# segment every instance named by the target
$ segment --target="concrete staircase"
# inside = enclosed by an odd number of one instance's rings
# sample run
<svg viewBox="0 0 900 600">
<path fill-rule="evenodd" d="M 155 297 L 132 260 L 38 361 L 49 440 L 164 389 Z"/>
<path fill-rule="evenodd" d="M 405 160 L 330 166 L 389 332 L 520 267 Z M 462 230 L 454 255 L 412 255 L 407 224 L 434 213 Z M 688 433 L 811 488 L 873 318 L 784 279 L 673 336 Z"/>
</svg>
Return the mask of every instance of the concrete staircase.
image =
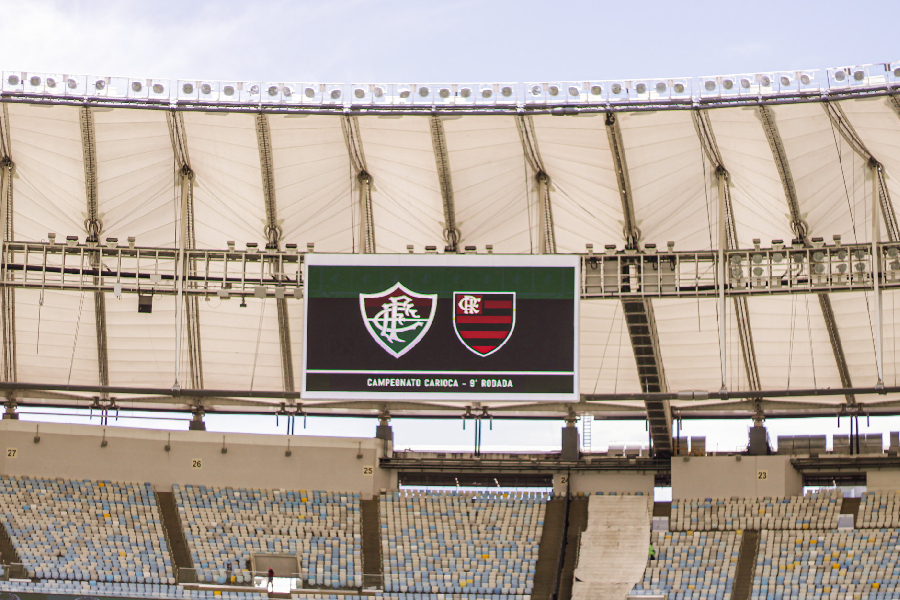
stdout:
<svg viewBox="0 0 900 600">
<path fill-rule="evenodd" d="M 176 582 L 181 583 L 197 583 L 196 575 L 181 523 L 173 493 L 156 491 L 157 503 L 167 538 L 171 559 L 176 568 Z"/>
<path fill-rule="evenodd" d="M 642 580 L 648 557 L 652 509 L 652 500 L 645 496 L 592 496 L 589 503 L 587 528 L 582 535 L 577 564 L 575 569 L 572 596 L 572 600 L 624 600 L 635 584 Z"/>
<path fill-rule="evenodd" d="M 563 544 L 565 536 L 566 506 L 566 498 L 553 498 L 548 503 L 545 511 L 543 527 L 531 596 L 532 600 L 551 600 L 557 592 L 559 586 L 560 562 L 563 556 Z"/>
<path fill-rule="evenodd" d="M 9 578 L 22 579 L 26 578 L 27 574 L 23 565 L 21 565 L 21 560 L 14 547 L 5 525 L 0 525 L 0 562 L 10 566 Z"/>
<path fill-rule="evenodd" d="M 743 532 L 741 544 L 732 592 L 731 600 L 750 600 L 754 576 L 759 545 L 759 532 L 755 530 L 744 530 Z"/>
<path fill-rule="evenodd" d="M 563 567 L 560 575 L 558 589 L 558 600 L 571 600 L 572 595 L 574 575 L 580 541 L 582 532 L 586 529 L 588 521 L 588 515 L 589 497 L 575 497 L 569 502 L 568 515 L 568 525 L 565 538 Z"/>
<path fill-rule="evenodd" d="M 861 498 L 843 498 L 841 506 L 840 514 L 848 514 L 853 515 L 853 522 L 855 526 L 861 501 Z"/>
<path fill-rule="evenodd" d="M 361 500 L 362 536 L 362 556 L 363 578 L 363 589 L 369 589 L 374 588 L 383 589 L 383 569 L 381 545 L 380 501 L 377 496 L 370 500 Z"/>
</svg>

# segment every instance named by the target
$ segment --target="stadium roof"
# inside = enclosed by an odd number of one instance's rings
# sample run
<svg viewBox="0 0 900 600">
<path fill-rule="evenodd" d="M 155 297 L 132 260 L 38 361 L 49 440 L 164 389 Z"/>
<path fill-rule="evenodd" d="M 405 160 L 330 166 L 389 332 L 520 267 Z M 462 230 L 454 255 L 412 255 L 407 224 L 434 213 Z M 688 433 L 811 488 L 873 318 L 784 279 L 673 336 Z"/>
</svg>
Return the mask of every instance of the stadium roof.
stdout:
<svg viewBox="0 0 900 600">
<path fill-rule="evenodd" d="M 719 197 L 727 210 L 729 250 L 788 247 L 807 248 L 872 243 L 874 208 L 880 243 L 900 242 L 890 198 L 900 198 L 900 70 L 878 65 L 839 70 L 762 74 L 718 78 L 529 84 L 490 84 L 491 98 L 468 86 L 411 85 L 406 99 L 400 86 L 219 83 L 188 83 L 4 72 L 0 133 L 9 215 L 7 285 L 3 298 L 4 387 L 21 402 L 90 406 L 93 398 L 113 396 L 122 408 L 188 408 L 201 402 L 207 409 L 274 411 L 300 402 L 306 411 L 419 413 L 462 410 L 463 404 L 314 403 L 299 398 L 303 299 L 188 292 L 183 327 L 176 324 L 177 293 L 154 287 L 160 273 L 171 274 L 180 239 L 183 189 L 191 188 L 184 247 L 201 252 L 275 241 L 281 253 L 291 244 L 321 252 L 423 252 L 429 246 L 509 253 L 593 253 L 621 256 L 646 252 L 648 243 L 686 253 L 719 249 Z M 581 412 L 623 416 L 644 410 L 645 391 L 669 394 L 673 409 L 707 415 L 754 412 L 832 414 L 846 406 L 895 412 L 897 393 L 877 394 L 879 329 L 883 342 L 883 384 L 897 387 L 898 293 L 884 274 L 879 317 L 873 284 L 831 292 L 814 289 L 741 295 L 728 290 L 724 344 L 720 345 L 719 300 L 715 293 L 639 294 L 640 307 L 615 294 L 585 295 L 581 302 Z M 55 284 L 22 280 L 29 269 L 40 271 L 60 249 L 38 252 L 26 243 L 78 235 L 82 249 L 90 231 L 147 249 L 142 267 L 147 273 L 142 292 L 95 294 L 89 277 Z M 560 416 L 565 405 L 484 405 L 494 414 Z M 646 355 L 629 317 L 650 318 Z M 721 348 L 725 356 L 725 387 L 741 398 L 715 399 L 722 385 Z M 839 394 L 787 396 L 786 391 L 841 389 Z M 138 313 L 138 302 L 152 294 L 152 313 Z M 181 389 L 223 390 L 202 395 L 171 390 L 177 380 Z M 237 90 L 234 102 L 222 94 L 228 85 Z"/>
</svg>

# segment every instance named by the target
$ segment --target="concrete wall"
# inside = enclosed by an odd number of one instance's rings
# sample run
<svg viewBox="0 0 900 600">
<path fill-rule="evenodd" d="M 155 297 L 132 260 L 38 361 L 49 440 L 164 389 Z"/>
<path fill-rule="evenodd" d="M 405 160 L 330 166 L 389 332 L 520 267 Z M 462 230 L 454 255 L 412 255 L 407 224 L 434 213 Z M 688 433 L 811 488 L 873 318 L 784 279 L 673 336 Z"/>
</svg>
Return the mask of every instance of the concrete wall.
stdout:
<svg viewBox="0 0 900 600">
<path fill-rule="evenodd" d="M 0 474 L 66 478 L 150 482 L 158 490 L 169 491 L 173 483 L 272 489 L 297 489 L 357 492 L 368 498 L 384 489 L 396 489 L 396 473 L 380 469 L 377 463 L 382 451 L 382 441 L 373 439 L 290 436 L 291 457 L 285 457 L 289 436 L 214 433 L 197 431 L 172 432 L 127 428 L 43 423 L 39 425 L 40 443 L 33 442 L 39 424 L 3 419 L 0 423 Z M 100 447 L 105 434 L 107 446 Z M 222 453 L 223 442 L 228 452 Z"/>
<path fill-rule="evenodd" d="M 897 493 L 900 489 L 900 469 L 892 469 L 888 470 L 870 470 L 866 472 L 867 486 L 867 491 L 878 492 L 886 492 Z"/>
<path fill-rule="evenodd" d="M 793 496 L 802 494 L 802 476 L 790 463 L 790 456 L 772 455 L 774 456 L 741 456 L 676 457 L 672 459 L 672 494 L 674 499 L 717 497 L 743 497 L 747 498 L 771 496 Z"/>
</svg>

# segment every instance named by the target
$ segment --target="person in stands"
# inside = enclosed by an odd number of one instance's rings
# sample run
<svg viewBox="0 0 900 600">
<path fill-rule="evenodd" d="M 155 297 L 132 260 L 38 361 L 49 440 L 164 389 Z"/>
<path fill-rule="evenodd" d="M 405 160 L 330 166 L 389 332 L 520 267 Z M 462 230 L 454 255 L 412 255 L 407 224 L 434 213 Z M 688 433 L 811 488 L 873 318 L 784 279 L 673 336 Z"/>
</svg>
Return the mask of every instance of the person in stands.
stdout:
<svg viewBox="0 0 900 600">
<path fill-rule="evenodd" d="M 268 570 L 268 576 L 267 591 L 274 592 L 274 570 L 270 567 Z"/>
<path fill-rule="evenodd" d="M 656 551 L 652 543 L 652 541 L 649 546 L 649 560 L 656 560 Z"/>
</svg>

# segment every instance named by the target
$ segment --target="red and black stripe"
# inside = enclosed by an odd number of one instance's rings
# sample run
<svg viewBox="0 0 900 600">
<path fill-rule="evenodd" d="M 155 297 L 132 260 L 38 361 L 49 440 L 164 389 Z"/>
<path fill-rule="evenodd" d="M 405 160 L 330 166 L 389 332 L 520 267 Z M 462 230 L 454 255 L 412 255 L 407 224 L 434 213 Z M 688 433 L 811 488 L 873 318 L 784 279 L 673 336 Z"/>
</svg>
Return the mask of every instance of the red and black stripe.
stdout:
<svg viewBox="0 0 900 600">
<path fill-rule="evenodd" d="M 514 325 L 515 295 L 511 293 L 454 293 L 455 328 L 464 344 L 478 354 L 483 355 L 491 353 L 509 337 Z M 459 305 L 459 299 L 466 295 L 471 295 L 480 298 L 479 314 L 467 314 Z"/>
</svg>

